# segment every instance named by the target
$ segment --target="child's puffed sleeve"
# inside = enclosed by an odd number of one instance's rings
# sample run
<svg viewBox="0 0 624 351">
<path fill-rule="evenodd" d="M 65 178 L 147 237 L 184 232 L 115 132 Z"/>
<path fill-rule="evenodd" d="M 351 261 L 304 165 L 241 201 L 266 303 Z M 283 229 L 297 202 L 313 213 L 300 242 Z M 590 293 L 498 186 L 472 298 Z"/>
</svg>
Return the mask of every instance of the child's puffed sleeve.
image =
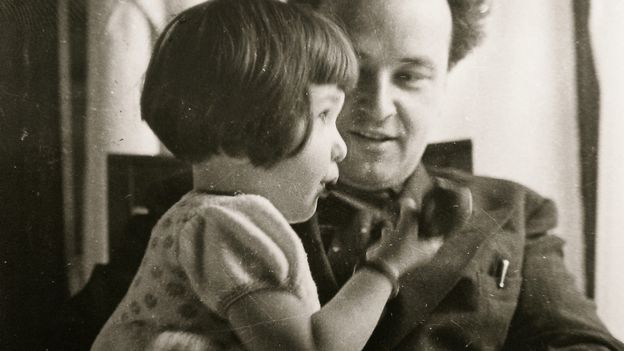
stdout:
<svg viewBox="0 0 624 351">
<path fill-rule="evenodd" d="M 228 308 L 239 299 L 251 293 L 265 289 L 288 291 L 302 300 L 311 313 L 320 308 L 315 284 L 312 279 L 305 252 L 301 241 L 281 214 L 266 198 L 253 195 L 239 195 L 204 206 L 188 219 L 179 236 L 178 260 L 187 274 L 193 289 L 205 305 L 225 318 Z"/>
</svg>

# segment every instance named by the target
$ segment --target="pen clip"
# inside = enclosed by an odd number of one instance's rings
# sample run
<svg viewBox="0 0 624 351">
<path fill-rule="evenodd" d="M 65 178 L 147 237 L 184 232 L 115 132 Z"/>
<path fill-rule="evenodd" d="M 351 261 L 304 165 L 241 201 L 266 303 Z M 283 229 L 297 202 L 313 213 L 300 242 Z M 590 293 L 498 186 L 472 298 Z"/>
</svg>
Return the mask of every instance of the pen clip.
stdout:
<svg viewBox="0 0 624 351">
<path fill-rule="evenodd" d="M 510 263 L 510 261 L 506 259 L 502 259 L 500 262 L 499 267 L 499 280 L 497 285 L 499 289 L 501 289 L 505 287 L 505 281 Z"/>
</svg>

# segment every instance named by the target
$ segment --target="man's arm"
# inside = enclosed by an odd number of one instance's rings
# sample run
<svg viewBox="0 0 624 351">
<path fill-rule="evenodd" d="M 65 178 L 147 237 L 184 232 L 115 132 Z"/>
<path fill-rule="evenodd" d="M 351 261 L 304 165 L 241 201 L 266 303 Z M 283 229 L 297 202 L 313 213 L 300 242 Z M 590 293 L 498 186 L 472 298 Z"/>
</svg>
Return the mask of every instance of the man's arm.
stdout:
<svg viewBox="0 0 624 351">
<path fill-rule="evenodd" d="M 575 284 L 572 274 L 566 269 L 563 258 L 563 240 L 555 236 L 546 234 L 546 223 L 553 222 L 548 219 L 555 215 L 554 205 L 548 200 L 544 200 L 530 214 L 527 224 L 527 238 L 523 268 L 523 282 L 518 305 L 510 327 L 505 349 L 510 350 L 624 350 L 624 345 L 614 338 L 597 316 L 595 304 L 581 293 Z"/>
</svg>

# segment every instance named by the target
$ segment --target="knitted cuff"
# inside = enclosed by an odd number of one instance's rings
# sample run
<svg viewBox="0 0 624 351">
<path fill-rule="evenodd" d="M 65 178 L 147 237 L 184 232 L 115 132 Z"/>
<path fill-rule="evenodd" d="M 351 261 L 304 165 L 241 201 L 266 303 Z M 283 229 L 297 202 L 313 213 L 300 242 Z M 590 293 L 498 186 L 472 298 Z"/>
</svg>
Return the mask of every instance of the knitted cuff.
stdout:
<svg viewBox="0 0 624 351">
<path fill-rule="evenodd" d="M 355 272 L 361 268 L 365 267 L 382 274 L 391 282 L 392 288 L 392 292 L 390 298 L 391 299 L 397 296 L 400 288 L 399 283 L 399 274 L 398 270 L 390 265 L 385 261 L 378 257 L 372 259 L 360 261 L 355 268 Z"/>
</svg>

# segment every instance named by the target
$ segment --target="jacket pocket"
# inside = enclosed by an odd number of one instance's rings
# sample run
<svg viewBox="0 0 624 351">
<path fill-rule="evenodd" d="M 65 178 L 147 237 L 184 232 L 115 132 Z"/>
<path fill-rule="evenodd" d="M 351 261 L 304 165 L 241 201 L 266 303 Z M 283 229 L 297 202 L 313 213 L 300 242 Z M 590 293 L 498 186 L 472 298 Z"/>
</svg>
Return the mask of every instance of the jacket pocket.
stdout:
<svg viewBox="0 0 624 351">
<path fill-rule="evenodd" d="M 483 329 L 491 340 L 491 344 L 501 348 L 507 337 L 509 327 L 517 306 L 519 294 L 522 283 L 522 277 L 519 275 L 506 276 L 502 288 L 500 282 L 500 276 L 493 276 L 485 272 L 478 273 L 479 289 L 482 302 L 482 306 L 484 315 L 481 321 Z"/>
<path fill-rule="evenodd" d="M 517 303 L 517 299 L 520 291 L 522 279 L 521 275 L 517 274 L 507 274 L 503 277 L 499 274 L 493 275 L 486 272 L 480 272 L 478 275 L 478 283 L 480 292 L 482 297 L 499 301 Z"/>
</svg>

